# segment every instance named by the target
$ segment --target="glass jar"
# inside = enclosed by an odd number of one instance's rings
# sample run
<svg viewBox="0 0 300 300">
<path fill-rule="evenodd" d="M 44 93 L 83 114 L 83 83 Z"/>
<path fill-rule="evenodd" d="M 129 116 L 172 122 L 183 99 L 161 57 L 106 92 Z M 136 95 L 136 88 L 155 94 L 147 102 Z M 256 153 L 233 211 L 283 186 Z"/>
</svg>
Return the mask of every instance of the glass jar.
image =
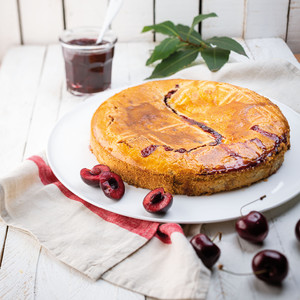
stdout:
<svg viewBox="0 0 300 300">
<path fill-rule="evenodd" d="M 106 32 L 101 43 L 97 45 L 95 44 L 101 28 L 93 27 L 83 27 L 66 30 L 63 32 L 59 39 L 62 46 L 63 54 L 65 63 L 67 90 L 75 95 L 80 95 L 100 92 L 110 87 L 111 85 L 112 62 L 114 54 L 114 46 L 117 40 L 115 34 L 111 31 Z"/>
</svg>

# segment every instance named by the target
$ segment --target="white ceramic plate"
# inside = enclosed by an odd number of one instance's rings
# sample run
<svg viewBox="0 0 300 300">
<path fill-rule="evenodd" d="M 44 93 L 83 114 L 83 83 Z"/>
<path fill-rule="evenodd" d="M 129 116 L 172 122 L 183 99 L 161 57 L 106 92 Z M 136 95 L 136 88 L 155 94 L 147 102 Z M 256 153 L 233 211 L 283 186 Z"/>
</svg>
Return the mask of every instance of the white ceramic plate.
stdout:
<svg viewBox="0 0 300 300">
<path fill-rule="evenodd" d="M 78 196 L 90 203 L 109 211 L 135 218 L 160 222 L 193 223 L 203 223 L 223 221 L 240 217 L 240 207 L 264 195 L 268 196 L 262 201 L 258 201 L 244 208 L 243 213 L 254 209 L 261 211 L 267 210 L 280 205 L 297 195 L 300 191 L 300 178 L 299 174 L 300 166 L 300 137 L 299 133 L 300 123 L 300 115 L 285 105 L 274 101 L 280 108 L 288 120 L 291 128 L 291 149 L 286 153 L 284 163 L 280 169 L 266 181 L 262 181 L 245 188 L 233 191 L 220 193 L 208 196 L 186 196 L 178 195 L 174 196 L 173 207 L 163 216 L 156 216 L 145 211 L 142 204 L 143 198 L 150 190 L 132 187 L 126 184 L 126 192 L 121 200 L 115 201 L 106 197 L 100 189 L 91 187 L 83 183 L 80 177 L 81 168 L 90 168 L 99 163 L 89 150 L 90 122 L 93 113 L 102 102 L 120 90 L 110 90 L 94 96 L 79 105 L 72 111 L 64 116 L 55 126 L 50 136 L 48 143 L 47 154 L 50 166 L 57 177 L 66 187 Z"/>
</svg>

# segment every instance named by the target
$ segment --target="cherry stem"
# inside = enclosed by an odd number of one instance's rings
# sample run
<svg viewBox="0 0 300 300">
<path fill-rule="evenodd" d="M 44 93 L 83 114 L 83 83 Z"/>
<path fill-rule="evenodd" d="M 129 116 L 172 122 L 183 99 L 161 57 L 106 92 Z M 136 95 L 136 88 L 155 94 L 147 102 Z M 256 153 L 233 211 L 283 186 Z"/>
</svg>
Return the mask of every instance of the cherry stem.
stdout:
<svg viewBox="0 0 300 300">
<path fill-rule="evenodd" d="M 222 237 L 222 232 L 217 232 L 213 237 L 211 240 L 213 243 L 214 241 L 217 237 L 219 237 L 219 241 L 221 241 Z"/>
<path fill-rule="evenodd" d="M 224 269 L 224 265 L 223 264 L 219 264 L 218 267 L 219 270 L 234 275 L 243 276 L 247 276 L 255 274 L 256 275 L 262 274 L 267 272 L 267 270 L 265 269 L 251 273 L 238 273 L 230 270 Z"/>
<path fill-rule="evenodd" d="M 244 205 L 240 208 L 240 215 L 243 216 L 242 211 L 243 208 L 257 201 L 262 201 L 265 197 L 266 199 L 266 195 L 264 195 L 259 198 L 248 203 Z"/>
</svg>

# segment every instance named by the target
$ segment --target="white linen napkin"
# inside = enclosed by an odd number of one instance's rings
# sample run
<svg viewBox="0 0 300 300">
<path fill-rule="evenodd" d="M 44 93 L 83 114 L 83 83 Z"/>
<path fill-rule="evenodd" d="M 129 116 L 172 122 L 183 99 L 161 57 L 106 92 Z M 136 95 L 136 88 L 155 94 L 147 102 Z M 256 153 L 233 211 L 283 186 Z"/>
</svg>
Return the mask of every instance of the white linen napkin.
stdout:
<svg viewBox="0 0 300 300">
<path fill-rule="evenodd" d="M 69 265 L 95 280 L 101 277 L 115 284 L 147 296 L 163 299 L 205 299 L 209 284 L 210 271 L 206 269 L 193 250 L 180 225 L 176 224 L 162 224 L 130 218 L 106 211 L 90 204 L 75 195 L 59 182 L 48 165 L 44 154 L 38 156 L 34 156 L 23 162 L 21 166 L 6 177 L 0 180 L 0 216 L 6 224 L 28 231 L 47 249 L 58 259 Z M 194 226 L 193 230 L 200 230 L 200 226 Z"/>
<path fill-rule="evenodd" d="M 0 216 L 7 224 L 30 232 L 46 248 L 58 259 L 94 279 L 102 278 L 113 283 L 151 297 L 163 299 L 205 299 L 209 285 L 210 271 L 206 269 L 196 255 L 183 232 L 182 228 L 177 224 L 163 224 L 133 219 L 115 214 L 96 207 L 84 201 L 69 191 L 57 180 L 47 163 L 46 158 L 43 154 L 39 156 L 34 156 L 27 160 L 16 170 L 0 181 Z M 188 68 L 171 77 L 175 78 L 222 81 L 249 88 L 263 95 L 286 104 L 300 113 L 300 71 L 293 65 L 284 61 L 270 61 L 266 62 L 233 63 L 225 65 L 219 72 L 212 73 L 203 65 Z"/>
</svg>

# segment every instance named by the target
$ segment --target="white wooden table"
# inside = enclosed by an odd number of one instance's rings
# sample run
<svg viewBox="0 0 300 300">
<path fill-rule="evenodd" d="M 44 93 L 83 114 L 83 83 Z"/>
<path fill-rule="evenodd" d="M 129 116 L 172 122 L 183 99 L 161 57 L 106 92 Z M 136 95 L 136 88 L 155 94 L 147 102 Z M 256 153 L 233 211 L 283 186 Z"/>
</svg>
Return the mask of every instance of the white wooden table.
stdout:
<svg viewBox="0 0 300 300">
<path fill-rule="evenodd" d="M 0 68 L 0 176 L 4 176 L 10 170 L 16 167 L 23 159 L 46 148 L 48 136 L 57 120 L 77 104 L 83 102 L 86 97 L 76 97 L 66 92 L 62 54 L 59 44 L 47 46 L 28 46 L 13 48 L 6 55 Z M 0 299 L 120 299 L 144 299 L 144 296 L 114 286 L 102 280 L 94 282 L 55 259 L 32 237 L 26 233 L 13 228 L 7 228 L 0 220 Z M 212 274 L 212 279 L 208 295 L 208 300 L 221 299 L 300 299 L 300 243 L 295 240 L 294 227 L 300 216 L 300 195 L 281 207 L 271 210 L 266 213 L 270 226 L 270 232 L 262 248 L 275 249 L 286 254 L 290 263 L 289 274 L 282 287 L 269 286 L 251 276 L 233 276 L 215 269 Z M 112 88 L 132 84 L 145 78 L 151 73 L 151 67 L 146 67 L 145 62 L 154 43 L 118 43 L 116 48 L 113 69 Z M 221 262 L 234 271 L 249 272 L 252 256 L 260 250 L 261 246 L 253 245 L 237 237 L 234 228 L 234 221 L 205 225 L 202 229 L 208 233 L 224 232 L 221 246 L 222 251 Z M 282 39 L 259 39 L 242 41 L 250 59 L 261 60 L 272 58 L 282 58 L 300 66 L 291 52 Z M 243 61 L 247 58 L 232 54 L 230 61 Z"/>
</svg>

